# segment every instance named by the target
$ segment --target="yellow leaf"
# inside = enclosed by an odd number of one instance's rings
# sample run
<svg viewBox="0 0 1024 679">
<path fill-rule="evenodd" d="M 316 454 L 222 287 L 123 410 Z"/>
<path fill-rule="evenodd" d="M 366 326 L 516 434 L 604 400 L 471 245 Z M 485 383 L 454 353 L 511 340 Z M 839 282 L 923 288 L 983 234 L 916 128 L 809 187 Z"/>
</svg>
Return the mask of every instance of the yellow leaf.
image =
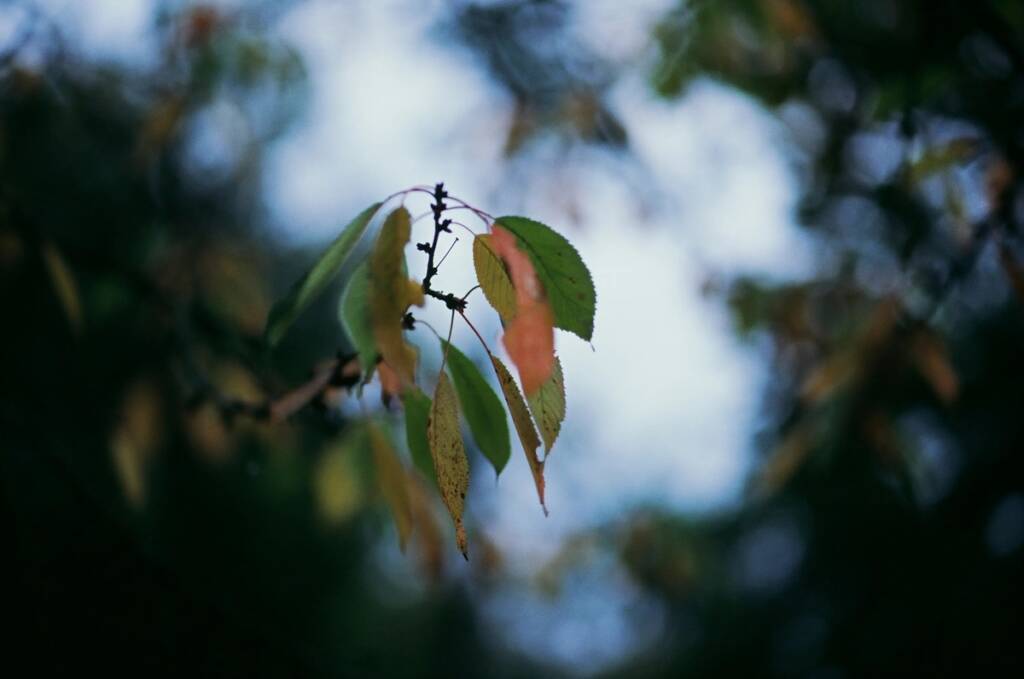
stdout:
<svg viewBox="0 0 1024 679">
<path fill-rule="evenodd" d="M 407 486 L 407 474 L 391 443 L 378 426 L 370 424 L 369 432 L 378 484 L 391 511 L 395 522 L 399 538 L 400 549 L 404 552 L 409 537 L 412 531 L 412 511 Z"/>
<path fill-rule="evenodd" d="M 317 465 L 313 482 L 313 492 L 319 513 L 323 520 L 332 525 L 339 525 L 352 516 L 361 506 L 363 499 L 363 492 L 356 465 L 353 459 L 353 447 L 350 441 L 336 444 L 323 453 Z"/>
<path fill-rule="evenodd" d="M 73 332 L 78 333 L 82 330 L 83 318 L 82 306 L 78 289 L 73 273 L 60 253 L 52 244 L 46 243 L 42 249 L 42 255 L 56 293 Z"/>
<path fill-rule="evenodd" d="M 404 271 L 404 248 L 409 240 L 411 229 L 410 215 L 404 207 L 400 207 L 390 214 L 383 224 L 370 257 L 369 271 L 370 287 L 369 294 L 371 321 L 374 337 L 382 357 L 405 383 L 413 383 L 418 353 L 405 341 L 403 336 L 402 317 L 409 305 L 423 303 L 423 293 L 419 285 L 408 279 Z"/>
<path fill-rule="evenodd" d="M 462 518 L 469 481 L 469 465 L 459 427 L 456 395 L 447 375 L 442 372 L 439 378 L 431 408 L 428 426 L 428 439 L 439 489 L 443 500 L 454 521 L 459 549 L 467 557 L 467 540 Z"/>
<path fill-rule="evenodd" d="M 474 266 L 481 289 L 489 303 L 497 312 L 503 322 L 507 324 L 513 320 L 516 314 L 515 290 L 503 263 L 493 249 L 491 242 L 492 237 L 486 234 L 477 236 L 474 240 L 473 249 Z"/>
<path fill-rule="evenodd" d="M 119 422 L 113 433 L 110 444 L 115 466 L 125 495 L 130 504 L 137 508 L 144 504 L 146 497 L 146 479 L 150 462 L 161 444 L 163 433 L 162 406 L 160 393 L 152 383 L 141 381 L 128 388 L 121 405 Z"/>
<path fill-rule="evenodd" d="M 499 381 L 506 402 L 533 476 L 541 506 L 547 515 L 547 510 L 544 497 L 545 485 L 543 474 L 544 463 L 537 457 L 537 450 L 540 445 L 540 441 L 532 423 L 530 414 L 518 388 L 507 368 L 497 357 L 491 355 L 491 360 Z"/>
</svg>

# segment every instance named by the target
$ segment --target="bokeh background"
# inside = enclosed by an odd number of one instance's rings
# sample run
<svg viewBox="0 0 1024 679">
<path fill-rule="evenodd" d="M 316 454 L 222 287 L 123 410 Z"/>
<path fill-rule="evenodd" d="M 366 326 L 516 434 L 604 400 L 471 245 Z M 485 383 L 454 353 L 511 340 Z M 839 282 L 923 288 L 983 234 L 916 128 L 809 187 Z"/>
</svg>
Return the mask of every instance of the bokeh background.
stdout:
<svg viewBox="0 0 1024 679">
<path fill-rule="evenodd" d="M 0 522 L 7 664 L 41 675 L 89 671 L 226 676 L 752 676 L 1006 675 L 1019 673 L 1024 531 L 1024 306 L 1024 4 L 1010 0 L 497 0 L 262 0 L 195 3 L 165 0 L 14 0 L 0 4 Z M 387 511 L 366 471 L 356 424 L 370 413 L 398 427 L 370 387 L 360 399 L 343 393 L 276 426 L 231 413 L 231 399 L 262 400 L 303 382 L 314 363 L 351 348 L 337 319 L 338 281 L 272 352 L 261 341 L 267 310 L 354 213 L 399 189 L 434 182 L 493 214 L 525 214 L 555 226 L 577 246 L 596 279 L 598 306 L 593 346 L 560 334 L 569 416 L 547 468 L 549 517 L 542 515 L 519 445 L 499 482 L 477 453 L 468 503 L 471 560 L 460 559 L 440 502 L 429 500 L 437 528 L 401 554 Z M 458 242 L 438 279 L 446 290 L 472 286 L 471 247 Z M 432 335 L 417 331 L 427 375 L 440 364 Z M 478 304 L 468 312 L 490 340 L 499 337 L 497 322 Z M 456 324 L 455 342 L 480 360 L 473 335 Z M 448 326 L 442 307 L 422 313 L 438 329 Z"/>
</svg>

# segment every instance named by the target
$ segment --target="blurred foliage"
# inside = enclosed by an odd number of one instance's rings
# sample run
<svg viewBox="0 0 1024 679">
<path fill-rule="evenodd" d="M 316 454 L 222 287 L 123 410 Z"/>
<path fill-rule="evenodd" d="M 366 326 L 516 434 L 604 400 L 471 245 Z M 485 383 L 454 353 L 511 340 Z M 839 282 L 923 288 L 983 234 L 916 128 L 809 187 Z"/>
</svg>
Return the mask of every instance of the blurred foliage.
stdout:
<svg viewBox="0 0 1024 679">
<path fill-rule="evenodd" d="M 16 624 L 9 662 L 49 673 L 92 669 L 237 675 L 551 675 L 482 635 L 470 588 L 492 583 L 501 555 L 485 548 L 466 583 L 453 579 L 436 536 L 414 546 L 409 560 L 438 584 L 427 590 L 392 581 L 373 556 L 387 511 L 367 475 L 365 433 L 332 407 L 303 409 L 287 427 L 252 422 L 240 405 L 287 393 L 318 363 L 350 348 L 337 328 L 304 320 L 270 355 L 259 340 L 272 292 L 282 292 L 299 263 L 265 246 L 258 198 L 261 151 L 301 113 L 308 86 L 295 51 L 264 34 L 247 16 L 202 8 L 161 14 L 161 65 L 151 73 L 76 61 L 52 39 L 40 64 L 21 63 L 16 48 L 0 56 L 0 299 L 4 313 L 0 415 L 0 526 L 11 557 L 3 561 L 4 596 Z M 772 365 L 758 445 L 763 452 L 743 507 L 727 515 L 694 519 L 651 508 L 570 542 L 539 578 L 552 591 L 600 554 L 611 555 L 666 618 L 659 639 L 613 673 L 625 676 L 747 676 L 1012 675 L 1024 662 L 1017 638 L 1024 537 L 1023 246 L 1024 5 L 1012 0 L 682 0 L 653 29 L 651 85 L 662 97 L 685 97 L 689 83 L 710 76 L 750 94 L 779 117 L 801 185 L 800 219 L 817 251 L 815 275 L 787 283 L 748 276 L 716 286 L 732 311 L 737 334 Z M 449 25 L 511 97 L 510 156 L 544 134 L 628 150 L 629 131 L 606 102 L 617 68 L 569 37 L 572 4 L 554 0 L 455 3 Z M 189 141 L 222 124 L 243 153 L 212 155 Z M 334 317 L 324 305 L 307 316 Z"/>
</svg>

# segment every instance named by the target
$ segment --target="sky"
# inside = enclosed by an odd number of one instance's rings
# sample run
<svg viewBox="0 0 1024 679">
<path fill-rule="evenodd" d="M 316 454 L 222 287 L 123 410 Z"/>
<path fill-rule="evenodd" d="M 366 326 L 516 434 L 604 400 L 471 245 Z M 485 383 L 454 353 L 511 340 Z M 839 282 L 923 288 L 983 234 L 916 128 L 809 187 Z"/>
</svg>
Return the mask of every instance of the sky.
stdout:
<svg viewBox="0 0 1024 679">
<path fill-rule="evenodd" d="M 625 3 L 603 0 L 582 3 L 573 28 L 581 40 L 630 65 L 611 93 L 611 105 L 629 130 L 632 158 L 625 160 L 581 148 L 561 157 L 551 147 L 534 150 L 539 160 L 526 181 L 513 180 L 501 155 L 510 103 L 469 54 L 440 43 L 432 32 L 441 4 L 394 0 L 341 2 L 314 0 L 289 13 L 274 30 L 300 50 L 312 82 L 310 106 L 299 125 L 269 150 L 264 188 L 281 247 L 311 247 L 323 242 L 367 204 L 406 186 L 444 181 L 451 192 L 494 214 L 524 214 L 554 226 L 572 241 L 593 273 L 598 299 L 593 346 L 565 332 L 556 339 L 566 376 L 567 416 L 561 437 L 546 467 L 549 518 L 541 513 L 525 460 L 514 443 L 512 460 L 497 485 L 483 474 L 475 476 L 468 509 L 478 528 L 505 553 L 512 584 L 479 595 L 485 620 L 501 644 L 585 674 L 608 666 L 655 638 L 659 615 L 612 565 L 598 561 L 574 576 L 557 599 L 543 598 L 524 585 L 576 532 L 622 517 L 629 509 L 655 504 L 690 513 L 722 512 L 739 502 L 753 452 L 752 439 L 767 374 L 761 353 L 735 339 L 722 299 L 701 293 L 708 278 L 745 272 L 794 279 L 807 270 L 812 257 L 793 220 L 797 189 L 781 125 L 752 101 L 719 84 L 700 80 L 677 102 L 654 98 L 644 80 L 650 24 L 671 4 L 665 0 Z M 40 3 L 86 54 L 145 66 L 154 62 L 150 0 L 47 1 Z M 222 110 L 207 117 L 197 131 L 197 156 L 231 153 L 232 116 Z M 437 281 L 443 289 L 464 290 L 474 285 L 469 239 L 458 243 Z M 499 328 L 481 303 L 469 307 L 492 347 L 498 347 Z M 0 46 L 9 40 L 17 9 L 0 8 Z M 468 329 L 456 325 L 455 343 L 481 356 Z M 421 314 L 437 328 L 448 327 L 444 309 L 432 308 Z M 396 547 L 382 557 L 402 575 Z M 409 250 L 410 267 L 421 266 L 422 253 Z M 424 334 L 428 365 L 435 340 Z"/>
</svg>

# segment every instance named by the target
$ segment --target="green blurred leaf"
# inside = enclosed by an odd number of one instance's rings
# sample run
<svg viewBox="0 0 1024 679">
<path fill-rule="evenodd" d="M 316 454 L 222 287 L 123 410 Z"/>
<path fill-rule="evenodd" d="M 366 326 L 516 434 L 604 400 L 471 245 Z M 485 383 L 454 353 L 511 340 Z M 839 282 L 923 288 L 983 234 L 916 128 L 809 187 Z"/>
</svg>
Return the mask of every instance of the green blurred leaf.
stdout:
<svg viewBox="0 0 1024 679">
<path fill-rule="evenodd" d="M 510 458 L 510 439 L 506 416 L 499 397 L 487 382 L 474 363 L 454 346 L 441 339 L 442 351 L 447 351 L 447 363 L 462 409 L 474 438 L 481 451 L 494 466 L 496 474 L 500 474 Z"/>
<path fill-rule="evenodd" d="M 375 203 L 363 211 L 345 226 L 339 235 L 322 254 L 310 270 L 294 284 L 288 294 L 274 305 L 269 314 L 265 335 L 269 344 L 273 346 L 277 344 L 297 317 L 328 284 L 338 271 L 366 229 L 371 219 L 380 207 L 382 203 Z"/>
<path fill-rule="evenodd" d="M 544 224 L 527 218 L 506 216 L 497 219 L 496 223 L 517 236 L 521 249 L 529 255 L 538 276 L 545 288 L 555 319 L 555 326 L 574 333 L 588 342 L 592 338 L 596 303 L 596 294 L 590 273 L 577 251 L 565 238 Z"/>
<path fill-rule="evenodd" d="M 529 406 L 540 433 L 543 439 L 546 451 L 550 452 L 560 431 L 561 425 L 565 417 L 566 407 L 563 370 L 559 359 L 555 357 L 554 368 L 550 377 L 533 395 L 528 396 Z"/>
<path fill-rule="evenodd" d="M 369 308 L 369 267 L 367 262 L 363 262 L 355 269 L 347 282 L 339 301 L 339 319 L 353 346 L 357 353 L 364 376 L 368 376 L 376 364 L 378 353 L 371 323 Z"/>
<path fill-rule="evenodd" d="M 405 426 L 407 443 L 414 464 L 425 477 L 436 483 L 436 478 L 428 438 L 428 426 L 432 402 L 430 398 L 418 388 L 411 388 L 404 391 L 401 397 L 405 413 Z"/>
</svg>

